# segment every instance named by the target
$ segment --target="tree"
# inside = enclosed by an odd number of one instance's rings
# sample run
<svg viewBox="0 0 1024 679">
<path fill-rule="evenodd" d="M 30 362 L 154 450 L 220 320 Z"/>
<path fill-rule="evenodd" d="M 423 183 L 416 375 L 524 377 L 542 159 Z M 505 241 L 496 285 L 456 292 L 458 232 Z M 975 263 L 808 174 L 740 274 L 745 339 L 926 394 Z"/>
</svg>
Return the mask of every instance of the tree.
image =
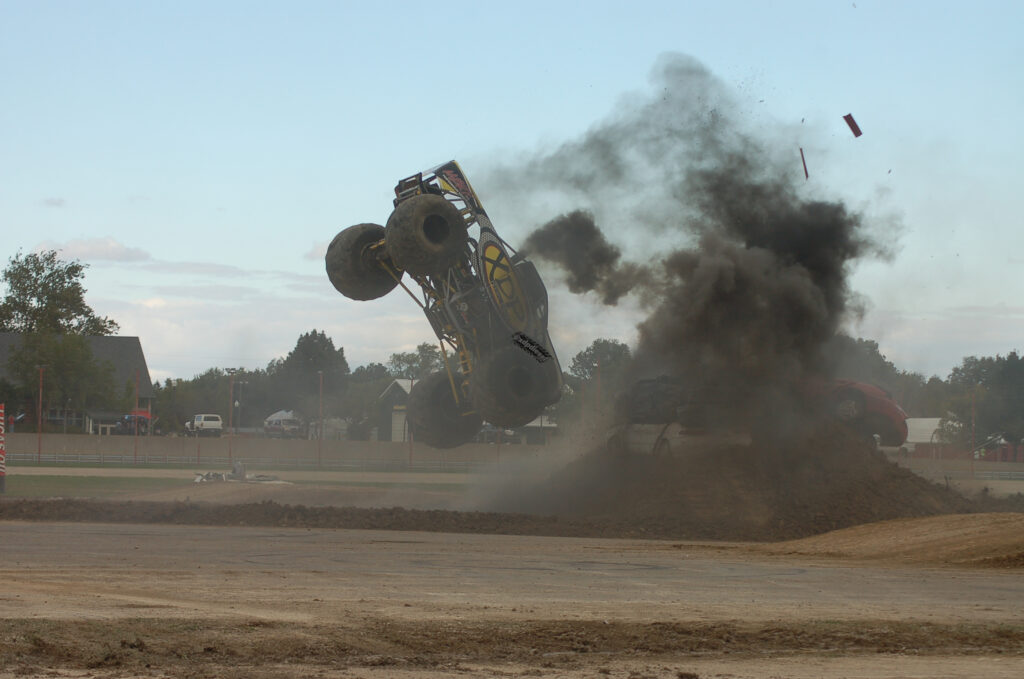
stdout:
<svg viewBox="0 0 1024 679">
<path fill-rule="evenodd" d="M 569 371 L 571 375 L 584 380 L 596 379 L 600 374 L 601 380 L 612 384 L 618 381 L 629 364 L 631 357 L 631 352 L 627 344 L 611 339 L 596 339 L 585 349 L 574 356 L 571 362 Z"/>
<path fill-rule="evenodd" d="M 270 382 L 277 392 L 278 400 L 273 409 L 296 409 L 309 419 L 317 418 L 322 404 L 325 413 L 339 413 L 350 370 L 342 348 L 335 348 L 332 340 L 322 331 L 313 330 L 299 337 L 293 350 L 281 361 L 270 366 Z M 322 402 L 319 394 L 321 375 L 323 382 L 323 397 Z"/>
<path fill-rule="evenodd" d="M 384 380 L 391 380 L 391 375 L 385 365 L 378 363 L 371 363 L 364 366 L 357 367 L 351 374 L 351 380 L 353 383 L 358 382 L 370 382 Z"/>
<path fill-rule="evenodd" d="M 571 360 L 568 373 L 563 374 L 564 387 L 561 399 L 550 409 L 549 414 L 561 424 L 580 418 L 584 410 L 591 415 L 608 411 L 617 395 L 628 383 L 633 361 L 632 353 L 628 345 L 613 339 L 596 339 L 585 349 L 576 354 Z"/>
<path fill-rule="evenodd" d="M 423 379 L 428 375 L 445 369 L 445 365 L 438 346 L 430 343 L 421 343 L 417 347 L 415 352 L 392 353 L 388 363 L 388 368 L 393 377 L 409 379 Z"/>
<path fill-rule="evenodd" d="M 944 418 L 943 429 L 947 439 L 966 444 L 971 443 L 976 445 L 995 435 L 1000 435 L 1014 444 L 1024 439 L 1024 360 L 1014 351 L 1005 356 L 987 357 L 965 357 L 960 365 L 953 369 L 948 380 L 949 397 L 948 402 L 948 415 Z"/>
<path fill-rule="evenodd" d="M 375 407 L 377 399 L 394 379 L 385 366 L 379 363 L 371 363 L 357 368 L 351 373 L 343 404 L 342 411 L 349 421 L 348 430 L 348 438 L 356 440 L 366 440 L 369 436 Z"/>
<path fill-rule="evenodd" d="M 119 328 L 118 323 L 108 318 L 98 316 L 84 301 L 85 290 L 81 282 L 87 265 L 75 260 L 69 262 L 58 259 L 56 251 L 48 250 L 40 253 L 18 254 L 11 258 L 2 275 L 8 293 L 0 304 L 0 331 L 28 334 L 41 333 L 92 335 L 111 335 Z"/>
<path fill-rule="evenodd" d="M 313 330 L 299 336 L 294 348 L 277 367 L 276 372 L 299 385 L 305 386 L 316 381 L 319 373 L 323 372 L 325 379 L 336 385 L 341 385 L 350 372 L 343 348 L 335 348 L 332 340 L 322 331 Z"/>
</svg>

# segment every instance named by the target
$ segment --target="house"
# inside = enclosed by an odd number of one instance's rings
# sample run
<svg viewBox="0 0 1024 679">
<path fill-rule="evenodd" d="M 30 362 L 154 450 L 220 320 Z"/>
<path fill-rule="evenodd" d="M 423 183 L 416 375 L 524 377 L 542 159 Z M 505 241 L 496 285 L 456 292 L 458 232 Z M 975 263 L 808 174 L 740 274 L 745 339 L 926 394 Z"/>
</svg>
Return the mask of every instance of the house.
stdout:
<svg viewBox="0 0 1024 679">
<path fill-rule="evenodd" d="M 911 451 L 914 451 L 918 445 L 933 445 L 941 442 L 938 436 L 940 422 L 941 418 L 907 418 L 908 435 L 904 445 Z"/>
<path fill-rule="evenodd" d="M 414 380 L 399 378 L 392 381 L 378 397 L 371 427 L 376 430 L 376 440 L 383 441 L 408 441 L 408 435 L 406 423 L 406 407 L 408 399 Z"/>
<path fill-rule="evenodd" d="M 155 396 L 151 378 L 139 338 L 131 336 L 85 336 L 95 361 L 101 363 L 108 362 L 113 367 L 113 380 L 116 389 L 138 389 L 138 411 L 149 411 Z M 8 373 L 8 364 L 11 354 L 22 345 L 22 333 L 0 333 L 0 381 L 13 381 Z M 63 404 L 51 404 L 44 416 L 48 423 L 84 427 L 87 419 L 84 414 L 65 409 Z M 43 391 L 45 402 L 46 373 L 43 369 Z M 13 404 L 9 404 L 8 412 L 13 415 Z M 107 421 L 102 418 L 88 418 L 94 421 Z M 117 418 L 125 414 L 117 412 Z"/>
</svg>

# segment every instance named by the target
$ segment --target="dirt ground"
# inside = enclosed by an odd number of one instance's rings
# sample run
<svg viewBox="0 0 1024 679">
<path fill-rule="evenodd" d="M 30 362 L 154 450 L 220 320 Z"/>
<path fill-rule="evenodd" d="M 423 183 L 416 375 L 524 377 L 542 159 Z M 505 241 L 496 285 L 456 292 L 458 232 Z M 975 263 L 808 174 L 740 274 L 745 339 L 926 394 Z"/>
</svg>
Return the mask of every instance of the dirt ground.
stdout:
<svg viewBox="0 0 1024 679">
<path fill-rule="evenodd" d="M 740 450 L 720 450 L 713 458 L 649 459 L 624 468 L 619 457 L 600 454 L 570 463 L 539 481 L 416 475 L 292 479 L 270 484 L 196 484 L 184 490 L 138 493 L 122 501 L 76 499 L 0 500 L 0 677 L 403 677 L 407 678 L 532 676 L 553 677 L 1024 677 L 1024 519 L 1018 499 L 967 498 L 908 474 L 870 452 L 848 447 L 843 455 L 823 450 L 811 457 L 786 451 L 754 459 Z"/>
</svg>

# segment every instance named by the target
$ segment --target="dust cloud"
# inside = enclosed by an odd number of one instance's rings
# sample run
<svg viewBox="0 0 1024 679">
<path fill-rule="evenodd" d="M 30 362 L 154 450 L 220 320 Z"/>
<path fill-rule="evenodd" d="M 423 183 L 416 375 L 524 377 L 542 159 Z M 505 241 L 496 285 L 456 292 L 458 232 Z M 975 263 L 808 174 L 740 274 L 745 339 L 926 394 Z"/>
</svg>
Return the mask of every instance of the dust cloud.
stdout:
<svg viewBox="0 0 1024 679">
<path fill-rule="evenodd" d="M 521 250 L 544 268 L 549 287 L 561 280 L 570 291 L 608 305 L 633 305 L 643 312 L 629 375 L 636 379 L 664 376 L 686 388 L 705 412 L 703 421 L 756 434 L 753 448 L 715 450 L 701 458 L 712 488 L 716 479 L 749 479 L 745 488 L 720 488 L 702 520 L 748 496 L 759 501 L 750 516 L 781 516 L 786 498 L 804 497 L 817 503 L 822 477 L 802 487 L 800 470 L 814 460 L 859 460 L 858 470 L 884 476 L 887 465 L 862 448 L 863 442 L 819 436 L 796 457 L 758 441 L 809 440 L 820 432 L 793 389 L 808 376 L 832 377 L 833 363 L 825 347 L 863 310 L 848 281 L 855 262 L 889 256 L 891 246 L 878 234 L 898 232 L 894 224 L 872 224 L 862 213 L 821 195 L 805 180 L 795 141 L 785 125 L 758 122 L 723 82 L 692 58 L 667 54 L 656 63 L 649 92 L 631 96 L 579 139 L 506 165 L 496 173 L 522 204 L 558 204 L 560 214 L 540 224 L 526 237 Z M 585 498 L 598 498 L 609 515 L 630 516 L 633 507 L 657 505 L 657 511 L 636 518 L 647 525 L 685 505 L 682 483 L 658 484 L 657 480 L 692 475 L 696 458 L 659 462 L 657 471 L 630 484 L 624 480 L 646 463 L 631 462 L 626 471 L 598 448 L 579 445 L 586 458 L 569 466 L 533 493 L 508 492 L 496 504 L 519 511 L 570 511 L 560 499 L 577 508 L 593 506 Z M 836 526 L 871 514 L 869 497 L 852 494 L 849 505 L 834 516 Z M 720 466 L 727 460 L 762 460 L 762 467 L 739 462 L 730 471 Z M 855 488 L 863 478 L 843 467 Z M 766 495 L 758 489 L 770 479 L 775 487 Z M 765 469 L 788 470 L 765 477 Z"/>
<path fill-rule="evenodd" d="M 529 256 L 560 268 L 569 291 L 579 294 L 592 293 L 605 305 L 636 304 L 644 310 L 636 351 L 638 376 L 667 373 L 690 380 L 752 386 L 792 382 L 810 373 L 828 373 L 820 350 L 860 308 L 847 283 L 852 264 L 862 258 L 886 256 L 889 247 L 872 235 L 862 215 L 841 203 L 812 196 L 785 143 L 785 129 L 747 129 L 742 108 L 724 84 L 694 59 L 679 55 L 664 56 L 655 69 L 650 94 L 634 97 L 579 139 L 504 169 L 507 182 L 522 192 L 530 189 L 513 177 L 524 177 L 547 193 L 560 192 L 581 206 L 549 220 L 527 236 L 523 249 Z M 665 244 L 642 261 L 628 261 L 609 235 L 622 239 L 640 234 L 644 241 Z"/>
</svg>

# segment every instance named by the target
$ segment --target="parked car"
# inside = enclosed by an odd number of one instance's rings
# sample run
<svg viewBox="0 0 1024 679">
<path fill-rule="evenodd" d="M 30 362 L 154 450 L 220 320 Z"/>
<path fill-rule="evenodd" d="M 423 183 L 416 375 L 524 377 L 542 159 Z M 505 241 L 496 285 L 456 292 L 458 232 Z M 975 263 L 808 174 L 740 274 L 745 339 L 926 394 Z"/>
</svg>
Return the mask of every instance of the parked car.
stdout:
<svg viewBox="0 0 1024 679">
<path fill-rule="evenodd" d="M 136 434 L 143 435 L 149 433 L 150 420 L 146 415 L 127 414 L 117 421 L 114 426 L 113 433 L 117 435 L 132 435 Z"/>
<path fill-rule="evenodd" d="M 299 438 L 303 437 L 305 430 L 303 422 L 295 415 L 293 411 L 279 411 L 267 417 L 264 421 L 264 434 L 270 438 Z"/>
<path fill-rule="evenodd" d="M 196 414 L 191 421 L 185 422 L 185 429 L 187 434 L 193 436 L 209 436 L 218 437 L 222 435 L 223 425 L 221 416 L 217 414 Z"/>
</svg>

